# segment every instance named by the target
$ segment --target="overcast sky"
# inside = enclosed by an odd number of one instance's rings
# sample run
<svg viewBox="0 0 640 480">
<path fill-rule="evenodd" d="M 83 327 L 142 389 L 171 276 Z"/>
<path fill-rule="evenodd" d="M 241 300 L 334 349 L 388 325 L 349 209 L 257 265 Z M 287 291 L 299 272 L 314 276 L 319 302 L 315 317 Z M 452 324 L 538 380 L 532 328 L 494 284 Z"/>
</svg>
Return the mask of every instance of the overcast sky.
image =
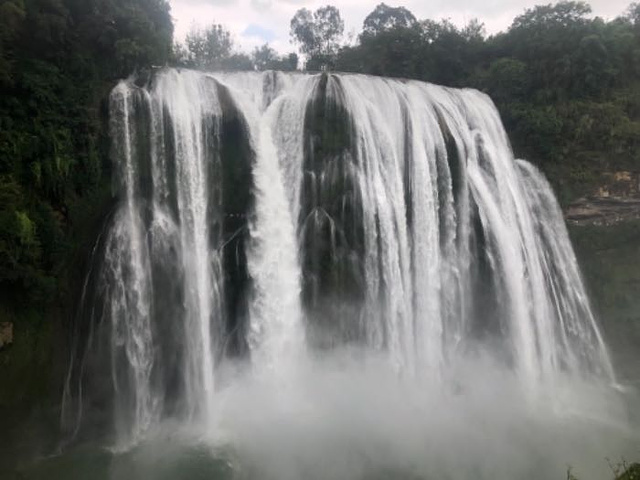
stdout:
<svg viewBox="0 0 640 480">
<path fill-rule="evenodd" d="M 363 20 L 382 0 L 242 0 L 170 0 L 172 12 L 176 27 L 176 38 L 182 40 L 194 23 L 204 27 L 212 23 L 221 23 L 232 32 L 236 47 L 248 52 L 256 46 L 268 43 L 281 53 L 296 50 L 289 40 L 289 22 L 297 10 L 304 7 L 314 10 L 321 5 L 332 4 L 339 8 L 345 23 L 345 33 L 356 35 L 360 32 Z M 447 18 L 460 26 L 473 18 L 477 18 L 484 23 L 488 32 L 493 33 L 506 29 L 511 23 L 514 17 L 533 5 L 549 3 L 549 0 L 410 0 L 396 2 L 389 0 L 384 2 L 391 6 L 405 6 L 419 19 L 438 19 Z M 592 0 L 591 4 L 594 14 L 606 18 L 613 18 L 625 10 L 631 0 Z"/>
</svg>

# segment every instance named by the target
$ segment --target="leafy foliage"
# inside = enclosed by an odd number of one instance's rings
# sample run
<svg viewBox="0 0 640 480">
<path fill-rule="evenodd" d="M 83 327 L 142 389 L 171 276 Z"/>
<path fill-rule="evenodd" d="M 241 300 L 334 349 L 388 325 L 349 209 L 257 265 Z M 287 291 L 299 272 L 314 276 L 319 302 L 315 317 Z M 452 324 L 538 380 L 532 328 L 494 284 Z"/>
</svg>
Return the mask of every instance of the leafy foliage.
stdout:
<svg viewBox="0 0 640 480">
<path fill-rule="evenodd" d="M 267 44 L 255 49 L 250 56 L 235 49 L 231 33 L 221 25 L 215 23 L 204 29 L 194 26 L 186 38 L 185 45 L 175 44 L 173 52 L 173 60 L 176 65 L 210 71 L 221 70 L 239 71 L 268 70 L 279 70 L 288 71 L 296 69 L 298 61 L 297 55 L 293 53 L 285 56 L 281 56 Z"/>
<path fill-rule="evenodd" d="M 339 49 L 339 44 L 344 32 L 344 23 L 338 9 L 332 6 L 319 7 L 314 13 L 305 8 L 298 10 L 290 22 L 290 35 L 294 42 L 300 45 L 301 52 L 309 57 L 307 68 L 311 70 L 318 69 L 332 64 L 333 60 Z"/>
<path fill-rule="evenodd" d="M 186 36 L 186 43 L 188 54 L 187 62 L 195 67 L 210 70 L 219 69 L 231 57 L 232 47 L 231 33 L 219 24 L 214 24 L 204 30 L 195 28 Z"/>
<path fill-rule="evenodd" d="M 252 55 L 252 60 L 256 70 L 260 71 L 269 70 L 292 71 L 296 70 L 298 62 L 298 56 L 294 53 L 282 57 L 272 48 L 268 44 L 264 44 L 263 46 L 255 48 Z"/>
<path fill-rule="evenodd" d="M 105 207 L 96 201 L 101 192 L 108 191 L 110 181 L 103 100 L 115 81 L 138 68 L 166 64 L 171 52 L 173 28 L 166 0 L 0 0 L 0 305 L 49 304 L 65 287 L 62 280 L 76 248 L 88 239 L 82 238 L 83 220 Z"/>
<path fill-rule="evenodd" d="M 417 21 L 414 15 L 404 7 L 388 7 L 385 3 L 381 3 L 364 19 L 362 35 L 367 36 L 376 35 L 383 32 L 397 28 L 409 28 L 415 25 Z"/>
</svg>

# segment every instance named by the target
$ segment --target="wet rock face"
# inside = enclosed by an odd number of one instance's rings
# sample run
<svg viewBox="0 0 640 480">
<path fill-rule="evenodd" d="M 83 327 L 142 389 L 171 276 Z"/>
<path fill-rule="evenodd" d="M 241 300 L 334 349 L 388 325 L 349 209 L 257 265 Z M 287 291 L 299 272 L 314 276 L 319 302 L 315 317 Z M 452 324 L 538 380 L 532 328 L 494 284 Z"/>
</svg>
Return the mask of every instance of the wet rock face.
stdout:
<svg viewBox="0 0 640 480">
<path fill-rule="evenodd" d="M 610 346 L 610 351 L 616 370 L 617 377 L 631 383 L 640 382 L 640 298 L 640 220 L 630 220 L 608 225 L 601 225 L 585 223 L 576 225 L 570 224 L 569 231 L 592 305 L 602 326 L 603 334 Z"/>
<path fill-rule="evenodd" d="M 2 322 L 0 325 L 0 350 L 1 350 L 13 344 L 13 324 L 8 322 Z"/>
<path fill-rule="evenodd" d="M 640 341 L 640 298 L 637 293 L 640 282 L 640 194 L 639 184 L 640 176 L 637 172 L 620 171 L 603 173 L 599 185 L 589 197 L 579 199 L 565 209 L 565 217 L 583 276 L 586 282 L 592 305 L 601 323 L 604 335 L 611 347 L 611 355 L 619 377 L 636 384 L 640 378 L 640 354 L 637 347 Z"/>
</svg>

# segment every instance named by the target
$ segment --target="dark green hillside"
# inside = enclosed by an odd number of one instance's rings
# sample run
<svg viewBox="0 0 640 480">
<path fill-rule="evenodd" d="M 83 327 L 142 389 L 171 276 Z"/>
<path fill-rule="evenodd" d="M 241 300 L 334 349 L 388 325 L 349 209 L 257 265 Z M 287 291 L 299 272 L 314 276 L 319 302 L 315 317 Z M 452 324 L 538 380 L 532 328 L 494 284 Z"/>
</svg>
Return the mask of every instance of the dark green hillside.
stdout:
<svg viewBox="0 0 640 480">
<path fill-rule="evenodd" d="M 173 28 L 167 0 L 0 0 L 0 324 L 12 324 L 13 344 L 0 350 L 0 430 L 4 431 L 21 413 L 1 414 L 7 408 L 31 411 L 33 404 L 58 393 L 58 386 L 50 388 L 51 377 L 60 378 L 55 370 L 67 356 L 65 326 L 70 318 L 77 292 L 83 277 L 83 264 L 111 203 L 111 188 L 106 99 L 116 81 L 139 68 L 166 63 L 171 53 Z"/>
</svg>

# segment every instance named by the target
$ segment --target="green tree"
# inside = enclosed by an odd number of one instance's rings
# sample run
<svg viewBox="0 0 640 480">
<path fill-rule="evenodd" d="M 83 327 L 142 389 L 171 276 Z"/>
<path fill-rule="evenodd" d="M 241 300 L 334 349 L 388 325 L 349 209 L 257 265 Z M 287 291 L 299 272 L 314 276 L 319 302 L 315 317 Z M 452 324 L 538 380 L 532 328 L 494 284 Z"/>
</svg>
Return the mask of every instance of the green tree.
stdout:
<svg viewBox="0 0 640 480">
<path fill-rule="evenodd" d="M 257 70 L 262 71 L 264 70 L 277 69 L 280 59 L 276 51 L 267 44 L 262 45 L 264 46 L 254 48 L 252 55 L 253 62 Z"/>
<path fill-rule="evenodd" d="M 319 8 L 313 13 L 305 8 L 298 10 L 292 19 L 290 25 L 290 34 L 293 42 L 300 46 L 300 51 L 309 57 L 307 68 L 311 65 L 316 68 L 328 66 L 332 64 L 338 52 L 340 42 L 344 32 L 344 24 L 339 11 L 335 6 L 327 6 Z"/>
<path fill-rule="evenodd" d="M 193 26 L 186 38 L 187 58 L 187 62 L 191 66 L 207 70 L 213 70 L 221 68 L 227 60 L 231 57 L 233 44 L 230 32 L 219 24 L 214 24 L 205 29 L 200 29 Z"/>
<path fill-rule="evenodd" d="M 454 86 L 465 86 L 469 78 L 477 67 L 483 60 L 484 52 L 484 25 L 474 19 L 469 22 L 461 29 L 446 19 L 439 22 L 424 19 L 420 24 L 422 31 L 423 42 L 426 44 L 423 50 L 425 69 L 429 76 L 429 80 L 438 83 Z"/>
<path fill-rule="evenodd" d="M 299 56 L 294 52 L 292 52 L 282 57 L 281 62 L 281 69 L 284 71 L 293 71 L 297 70 L 299 62 Z"/>
<path fill-rule="evenodd" d="M 503 103 L 510 102 L 525 101 L 530 93 L 529 84 L 529 80 L 530 76 L 527 65 L 523 62 L 510 57 L 501 57 L 492 62 L 487 69 L 483 71 L 480 78 L 476 78 L 477 86 L 489 93 L 496 102 Z"/>
<path fill-rule="evenodd" d="M 391 7 L 382 2 L 366 17 L 363 23 L 363 28 L 362 35 L 367 36 L 376 35 L 382 32 L 398 28 L 412 28 L 417 22 L 416 17 L 408 10 L 404 7 Z"/>
<path fill-rule="evenodd" d="M 336 62 L 336 68 L 342 71 L 360 72 L 364 73 L 387 76 L 425 79 L 426 47 L 423 41 L 421 31 L 417 25 L 409 28 L 399 27 L 382 31 L 375 35 L 364 35 L 360 37 L 360 44 L 353 47 L 347 47 L 342 49 Z"/>
<path fill-rule="evenodd" d="M 88 219 L 100 213 L 105 204 L 98 200 L 110 186 L 107 132 L 103 102 L 116 81 L 137 69 L 166 64 L 171 50 L 173 27 L 166 0 L 0 0 L 0 309 L 6 300 L 16 304 L 48 304 L 56 292 L 52 287 L 57 282 L 64 290 L 63 272 L 69 268 L 74 251 L 86 242 Z"/>
<path fill-rule="evenodd" d="M 234 52 L 228 57 L 224 59 L 220 62 L 220 67 L 222 70 L 233 71 L 253 71 L 255 68 L 253 60 L 250 56 L 244 53 L 240 52 Z"/>
<path fill-rule="evenodd" d="M 297 54 L 293 53 L 281 56 L 272 48 L 268 44 L 264 44 L 263 46 L 255 48 L 252 54 L 252 60 L 256 70 L 260 71 L 269 70 L 292 71 L 297 70 L 298 58 Z"/>
<path fill-rule="evenodd" d="M 577 24 L 584 24 L 588 22 L 587 16 L 592 12 L 591 8 L 587 3 L 580 1 L 561 1 L 556 4 L 540 5 L 534 7 L 526 10 L 523 14 L 516 17 L 512 23 L 511 30 L 518 29 L 534 29 L 540 31 L 561 27 L 571 28 Z"/>
</svg>

